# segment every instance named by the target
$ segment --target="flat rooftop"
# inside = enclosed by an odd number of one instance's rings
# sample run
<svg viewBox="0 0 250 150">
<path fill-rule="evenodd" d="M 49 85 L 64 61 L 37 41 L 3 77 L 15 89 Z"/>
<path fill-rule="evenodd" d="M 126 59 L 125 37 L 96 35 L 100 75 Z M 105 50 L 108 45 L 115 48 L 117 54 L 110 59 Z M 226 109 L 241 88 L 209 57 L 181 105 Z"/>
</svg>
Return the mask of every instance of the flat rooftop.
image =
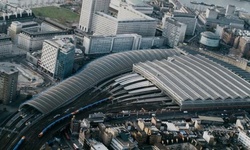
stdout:
<svg viewBox="0 0 250 150">
<path fill-rule="evenodd" d="M 209 121 L 218 122 L 222 122 L 223 124 L 224 120 L 220 117 L 216 117 L 206 116 L 199 116 L 199 119 L 205 121 Z"/>
<path fill-rule="evenodd" d="M 54 45 L 52 46 L 60 48 L 60 50 L 66 53 L 72 50 L 73 48 L 71 47 L 74 47 L 74 44 L 71 43 L 70 39 L 64 38 L 60 39 L 56 39 L 48 40 L 44 40 L 51 45 Z"/>
<path fill-rule="evenodd" d="M 166 59 L 159 61 L 148 62 L 140 63 L 134 65 L 133 69 L 136 73 L 140 74 L 146 78 L 154 84 L 181 106 L 189 105 L 190 107 L 194 107 L 199 104 L 203 105 L 203 107 L 209 104 L 213 105 L 215 107 L 220 105 L 244 102 L 250 103 L 250 83 L 245 80 L 228 69 L 214 62 L 203 56 L 199 55 L 186 55 L 184 56 L 176 56 Z"/>
<path fill-rule="evenodd" d="M 9 75 L 15 73 L 19 71 L 13 66 L 8 66 L 0 65 L 0 73 L 4 73 Z"/>
</svg>

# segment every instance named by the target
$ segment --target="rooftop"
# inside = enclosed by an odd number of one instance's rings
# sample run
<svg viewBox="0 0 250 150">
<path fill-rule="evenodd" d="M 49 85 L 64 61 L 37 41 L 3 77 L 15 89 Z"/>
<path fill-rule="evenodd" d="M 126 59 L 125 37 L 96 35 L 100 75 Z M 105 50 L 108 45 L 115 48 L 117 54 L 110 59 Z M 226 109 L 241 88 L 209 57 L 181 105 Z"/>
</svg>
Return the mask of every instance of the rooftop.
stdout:
<svg viewBox="0 0 250 150">
<path fill-rule="evenodd" d="M 140 63 L 134 65 L 133 70 L 148 79 L 170 97 L 174 99 L 180 106 L 186 106 L 195 107 L 194 103 L 195 104 L 200 104 L 205 106 L 209 104 L 213 105 L 214 107 L 220 104 L 228 102 L 232 103 L 245 102 L 250 102 L 250 83 L 226 68 L 210 60 L 203 56 L 199 55 L 188 55 L 184 56 L 176 56 L 172 57 L 167 60 L 166 59 L 159 61 L 148 62 Z"/>
<path fill-rule="evenodd" d="M 0 73 L 4 73 L 9 75 L 15 73 L 19 71 L 13 66 L 9 67 L 9 66 L 0 65 Z"/>
<path fill-rule="evenodd" d="M 60 50 L 67 53 L 67 52 L 71 51 L 74 46 L 74 44 L 72 44 L 70 39 L 66 38 L 61 38 L 63 39 L 55 39 L 49 40 L 45 40 L 45 42 L 49 43 L 49 44 L 54 46 L 58 48 L 60 48 Z"/>
<path fill-rule="evenodd" d="M 199 116 L 199 119 L 202 120 L 211 121 L 220 122 L 224 122 L 224 121 L 221 117 L 217 117 L 205 116 Z"/>
<path fill-rule="evenodd" d="M 214 33 L 209 31 L 204 31 L 206 32 L 202 32 L 201 35 L 207 37 L 207 38 L 216 39 L 220 39 L 220 37 Z"/>
</svg>

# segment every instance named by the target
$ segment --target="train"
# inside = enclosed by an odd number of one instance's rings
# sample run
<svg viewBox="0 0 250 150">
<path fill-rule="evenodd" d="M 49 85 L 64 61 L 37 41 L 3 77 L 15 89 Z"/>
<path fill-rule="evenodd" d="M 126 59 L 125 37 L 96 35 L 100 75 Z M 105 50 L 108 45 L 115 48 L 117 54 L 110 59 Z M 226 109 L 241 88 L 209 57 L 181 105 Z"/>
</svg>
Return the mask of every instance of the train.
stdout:
<svg viewBox="0 0 250 150">
<path fill-rule="evenodd" d="M 111 97 L 107 98 L 105 98 L 101 100 L 95 102 L 80 108 L 80 109 L 77 110 L 68 114 L 67 114 L 56 120 L 50 124 L 41 131 L 38 136 L 40 138 L 52 127 L 58 123 L 66 119 L 67 118 L 69 118 L 76 114 L 80 113 L 78 112 L 82 112 L 82 111 L 94 106 L 107 101 L 113 98 Z"/>
<path fill-rule="evenodd" d="M 25 140 L 25 136 L 23 136 L 15 146 L 13 149 L 13 150 L 17 150 L 21 148 L 20 147 Z"/>
</svg>

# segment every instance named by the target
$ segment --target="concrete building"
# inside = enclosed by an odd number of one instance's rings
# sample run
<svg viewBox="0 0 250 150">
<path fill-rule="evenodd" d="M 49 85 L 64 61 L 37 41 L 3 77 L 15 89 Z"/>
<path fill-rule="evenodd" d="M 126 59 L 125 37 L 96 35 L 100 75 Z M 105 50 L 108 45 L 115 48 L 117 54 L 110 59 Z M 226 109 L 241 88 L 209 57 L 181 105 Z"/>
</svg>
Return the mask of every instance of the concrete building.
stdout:
<svg viewBox="0 0 250 150">
<path fill-rule="evenodd" d="M 132 50 L 145 49 L 149 49 L 153 47 L 162 47 L 164 44 L 164 38 L 162 37 L 143 37 L 137 34 L 118 34 L 120 35 L 112 36 L 85 36 L 83 41 L 83 45 L 85 48 L 85 54 L 89 55 L 94 54 L 104 54 L 118 52 Z"/>
<path fill-rule="evenodd" d="M 79 24 L 79 28 L 84 31 L 86 32 L 90 32 L 91 26 L 92 24 L 93 14 L 98 11 L 107 13 L 108 12 L 108 8 L 109 6 L 110 0 L 83 0 L 82 3 L 81 14 Z"/>
<path fill-rule="evenodd" d="M 186 34 L 187 35 L 194 35 L 197 23 L 197 20 L 196 15 L 190 13 L 178 12 L 174 12 L 170 14 L 170 13 L 165 14 L 162 20 L 162 25 L 164 26 L 165 23 L 167 18 L 172 18 L 178 21 L 187 25 Z"/>
<path fill-rule="evenodd" d="M 138 11 L 145 14 L 152 14 L 153 12 L 153 7 L 143 1 L 139 0 L 126 0 L 126 2 L 128 5 L 129 6 Z"/>
<path fill-rule="evenodd" d="M 226 11 L 225 14 L 226 16 L 230 15 L 234 15 L 234 14 L 236 7 L 233 5 L 227 5 Z"/>
<path fill-rule="evenodd" d="M 243 144 L 243 145 L 246 149 L 250 149 L 250 140 L 249 131 L 247 131 L 247 133 L 243 131 L 240 131 L 238 137 L 238 141 Z"/>
<path fill-rule="evenodd" d="M 18 39 L 18 34 L 21 33 L 21 30 L 27 28 L 33 27 L 37 27 L 38 25 L 38 23 L 33 21 L 25 22 L 13 21 L 9 27 L 8 28 L 7 33 L 11 38 L 14 43 L 17 43 Z"/>
<path fill-rule="evenodd" d="M 218 15 L 218 12 L 216 10 L 212 8 L 208 8 L 207 10 L 206 8 L 206 18 L 213 19 L 217 19 Z"/>
<path fill-rule="evenodd" d="M 203 137 L 206 141 L 207 143 L 212 144 L 214 143 L 214 136 L 209 133 L 208 131 L 204 131 L 203 136 Z"/>
<path fill-rule="evenodd" d="M 43 43 L 42 54 L 40 62 L 40 66 L 45 70 L 49 72 L 53 77 L 59 79 L 63 79 L 71 75 L 73 67 L 75 50 L 75 46 L 71 43 L 69 39 L 63 38 L 65 39 L 61 39 L 45 40 Z"/>
<path fill-rule="evenodd" d="M 235 38 L 234 45 L 233 47 L 239 50 L 240 50 L 241 54 L 246 57 L 248 57 L 246 58 L 250 57 L 250 37 L 242 36 L 244 37 L 239 37 Z"/>
<path fill-rule="evenodd" d="M 207 48 L 217 48 L 219 45 L 220 37 L 214 33 L 207 31 L 201 33 L 201 37 L 199 43 L 200 41 L 201 46 L 203 46 Z"/>
<path fill-rule="evenodd" d="M 11 55 L 12 51 L 12 45 L 13 45 L 10 37 L 4 34 L 0 34 L 0 47 L 1 45 L 0 52 L 0 57 L 3 57 Z"/>
<path fill-rule="evenodd" d="M 146 1 L 136 0 L 111 0 L 110 3 L 110 7 L 113 9 L 118 10 L 120 6 L 127 6 L 136 10 L 142 13 L 147 14 L 148 14 L 148 15 L 153 13 L 153 7 L 145 2 Z"/>
<path fill-rule="evenodd" d="M 5 13 L 4 11 L 0 17 L 0 32 L 5 33 L 7 34 L 8 30 L 8 28 L 12 23 L 13 22 L 17 21 L 24 22 L 28 22 L 33 21 L 34 17 L 34 16 L 30 11 L 28 8 L 27 10 L 26 10 L 19 12 L 13 12 Z"/>
<path fill-rule="evenodd" d="M 242 29 L 244 29 L 244 20 L 239 19 L 239 17 L 235 16 L 225 16 L 221 15 L 221 16 L 216 15 L 217 12 L 213 10 L 207 10 L 207 12 L 208 13 L 204 14 L 203 13 L 198 16 L 198 17 L 202 23 L 203 23 L 208 27 L 214 28 L 218 25 L 224 26 L 228 25 L 226 26 L 236 27 Z"/>
<path fill-rule="evenodd" d="M 134 9 L 127 6 L 118 7 L 117 14 L 109 14 L 107 13 L 110 1 L 108 0 L 103 1 L 99 0 L 84 0 L 83 3 L 79 25 L 79 28 L 84 31 L 87 32 L 93 33 L 97 35 L 106 35 L 104 36 L 120 34 L 135 33 L 144 36 L 155 36 L 157 22 L 156 20 Z"/>
<path fill-rule="evenodd" d="M 54 36 L 59 35 L 63 35 L 68 34 L 68 31 L 61 31 L 63 30 L 57 31 L 59 30 L 53 31 L 47 31 L 46 28 L 42 28 L 41 26 L 37 26 L 37 27 L 26 28 L 21 30 L 21 32 L 18 36 L 18 45 L 19 47 L 28 51 L 32 51 L 41 50 L 43 45 L 43 41 L 45 40 L 52 39 Z"/>
<path fill-rule="evenodd" d="M 100 142 L 97 141 L 93 139 L 88 139 L 87 142 L 90 148 L 90 150 L 108 150 L 108 149 L 105 145 Z"/>
<path fill-rule="evenodd" d="M 171 47 L 177 46 L 179 43 L 184 41 L 185 37 L 186 29 L 187 29 L 187 25 L 178 21 L 177 20 L 168 18 L 165 23 L 163 29 L 162 35 L 166 38 L 166 43 Z"/>
<path fill-rule="evenodd" d="M 217 34 L 220 38 L 221 39 L 222 39 L 224 27 L 225 28 L 227 27 L 223 26 L 217 25 L 215 30 L 215 34 Z"/>
<path fill-rule="evenodd" d="M 8 104 L 13 102 L 16 98 L 17 85 L 18 75 L 18 70 L 14 67 L 0 66 L 0 101 L 4 104 Z"/>
<path fill-rule="evenodd" d="M 235 39 L 237 36 L 234 31 L 230 28 L 224 28 L 222 32 L 222 39 L 221 37 L 222 41 L 231 46 L 233 46 Z"/>
<path fill-rule="evenodd" d="M 135 141 L 133 141 L 133 140 L 130 136 L 129 132 L 124 131 L 121 131 L 120 135 L 119 133 L 119 136 L 112 138 L 112 140 L 110 146 L 113 150 L 131 150 L 137 147 L 137 145 Z"/>
</svg>

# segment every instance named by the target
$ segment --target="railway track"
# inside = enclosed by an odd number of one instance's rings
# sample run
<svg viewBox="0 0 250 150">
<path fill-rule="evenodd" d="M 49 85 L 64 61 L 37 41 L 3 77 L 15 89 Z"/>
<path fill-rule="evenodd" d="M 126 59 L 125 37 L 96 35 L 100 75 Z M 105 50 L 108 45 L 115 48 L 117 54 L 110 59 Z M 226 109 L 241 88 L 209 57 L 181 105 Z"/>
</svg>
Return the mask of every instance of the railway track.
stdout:
<svg viewBox="0 0 250 150">
<path fill-rule="evenodd" d="M 42 138 L 38 138 L 38 135 L 43 129 L 45 127 L 49 124 L 55 120 L 53 119 L 51 120 L 55 114 L 63 114 L 65 110 L 73 107 L 75 111 L 76 110 L 81 107 L 92 103 L 103 98 L 109 97 L 108 96 L 108 94 L 104 93 L 100 93 L 96 95 L 95 93 L 86 92 L 86 93 L 79 97 L 78 100 L 73 101 L 72 103 L 53 112 L 47 116 L 43 118 L 36 123 L 31 125 L 28 129 L 24 129 L 26 130 L 21 132 L 24 134 L 20 134 L 14 138 L 10 144 L 10 142 L 4 146 L 3 145 L 3 149 L 10 149 L 14 147 L 14 146 L 22 136 L 23 136 L 27 137 L 21 149 L 29 150 L 40 149 L 40 148 L 48 139 L 53 133 L 53 130 L 62 127 L 67 124 L 70 120 L 71 119 L 67 119 L 52 127 Z M 88 110 L 89 113 L 91 110 Z M 88 113 L 84 112 L 87 114 L 89 114 Z"/>
</svg>

